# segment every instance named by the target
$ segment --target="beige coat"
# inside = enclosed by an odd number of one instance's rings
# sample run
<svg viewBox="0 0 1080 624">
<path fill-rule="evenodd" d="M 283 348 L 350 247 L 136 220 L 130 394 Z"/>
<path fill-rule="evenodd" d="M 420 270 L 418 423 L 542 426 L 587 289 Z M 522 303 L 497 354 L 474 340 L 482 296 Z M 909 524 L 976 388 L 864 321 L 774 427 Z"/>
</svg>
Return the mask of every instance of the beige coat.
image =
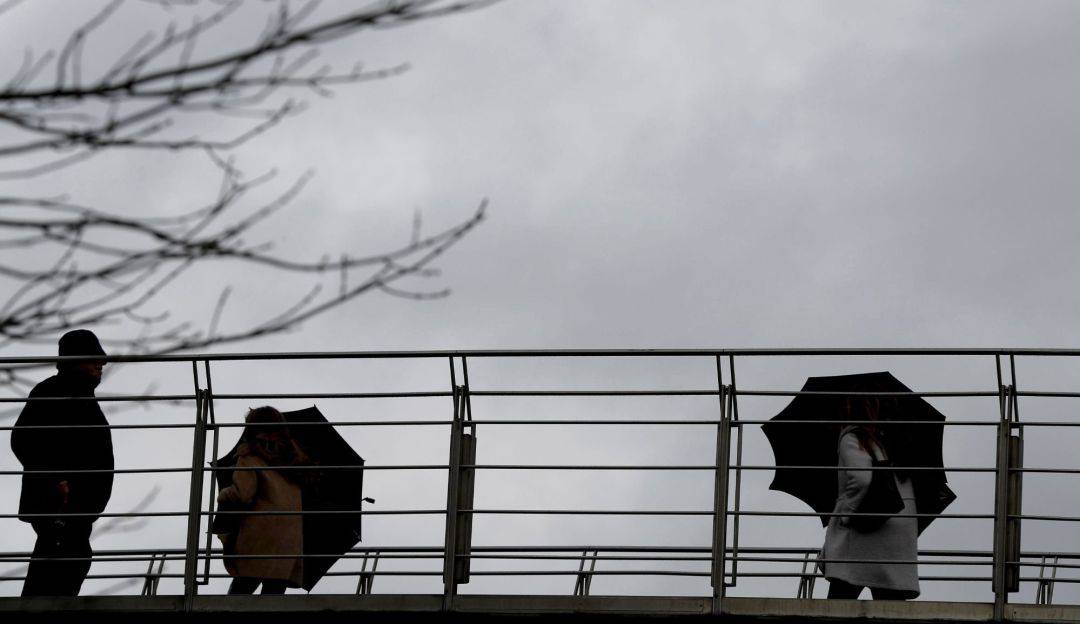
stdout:
<svg viewBox="0 0 1080 624">
<path fill-rule="evenodd" d="M 303 551 L 302 517 L 298 515 L 247 515 L 240 518 L 238 533 L 221 536 L 225 553 L 225 567 L 231 576 L 283 580 L 296 587 L 302 586 L 303 577 L 303 559 L 295 557 Z M 288 480 L 277 470 L 237 470 L 233 472 L 233 484 L 219 493 L 218 501 L 254 511 L 302 511 L 301 489 L 298 485 Z M 268 466 L 261 458 L 249 452 L 241 452 L 236 467 L 247 468 Z M 244 555 L 260 555 L 264 557 L 243 559 Z M 281 558 L 265 558 L 269 554 Z"/>
</svg>

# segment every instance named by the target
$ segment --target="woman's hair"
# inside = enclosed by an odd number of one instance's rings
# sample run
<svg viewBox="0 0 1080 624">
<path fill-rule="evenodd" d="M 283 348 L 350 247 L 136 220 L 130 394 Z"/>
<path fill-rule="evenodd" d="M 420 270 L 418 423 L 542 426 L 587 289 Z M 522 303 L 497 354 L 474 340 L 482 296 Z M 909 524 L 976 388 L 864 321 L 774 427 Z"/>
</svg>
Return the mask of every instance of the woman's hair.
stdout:
<svg viewBox="0 0 1080 624">
<path fill-rule="evenodd" d="M 871 421 L 858 424 L 852 431 L 863 449 L 870 453 L 873 445 L 884 451 L 890 460 L 894 462 L 905 459 L 901 457 L 905 452 L 903 445 L 895 434 L 897 426 L 895 422 L 899 408 L 899 400 L 893 396 L 855 396 L 846 398 L 847 407 L 854 421 Z M 887 392 L 892 390 L 875 386 L 862 389 L 863 392 Z"/>
<path fill-rule="evenodd" d="M 880 416 L 880 402 L 877 397 L 868 397 L 856 396 L 854 397 L 847 397 L 845 407 L 851 419 L 857 421 L 852 431 L 861 446 L 867 453 L 871 453 L 874 446 L 884 449 L 882 430 L 876 423 Z"/>
<path fill-rule="evenodd" d="M 270 466 L 287 466 L 307 464 L 307 458 L 292 435 L 284 417 L 277 409 L 268 406 L 249 409 L 244 422 L 251 426 L 245 427 L 241 439 L 243 443 L 241 453 L 247 452 L 259 457 Z M 291 480 L 297 480 L 298 475 L 294 475 L 292 471 L 281 471 L 283 475 Z"/>
</svg>

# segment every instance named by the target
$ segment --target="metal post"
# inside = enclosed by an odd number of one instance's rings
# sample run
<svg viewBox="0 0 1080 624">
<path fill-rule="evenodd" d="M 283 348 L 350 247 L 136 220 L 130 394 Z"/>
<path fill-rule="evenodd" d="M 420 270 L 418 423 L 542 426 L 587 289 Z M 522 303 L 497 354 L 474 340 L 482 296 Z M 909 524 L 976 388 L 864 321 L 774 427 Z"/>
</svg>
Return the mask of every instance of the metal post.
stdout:
<svg viewBox="0 0 1080 624">
<path fill-rule="evenodd" d="M 193 440 L 193 451 L 191 471 L 188 523 L 185 557 L 184 587 L 185 611 L 190 611 L 193 599 L 197 592 L 198 553 L 201 521 L 201 505 L 203 485 L 203 465 L 205 458 L 206 426 L 205 427 L 206 393 L 202 390 L 197 390 L 197 407 Z"/>
<path fill-rule="evenodd" d="M 1011 379 L 1009 393 L 1010 403 L 1008 411 L 1008 447 L 1007 458 L 1008 462 L 1007 495 L 1006 508 L 1007 512 L 1005 554 L 1006 558 L 1006 571 L 1005 577 L 1006 592 L 1019 592 L 1021 571 L 1019 563 L 1007 563 L 1012 561 L 1019 562 L 1021 549 L 1021 516 L 1023 512 L 1022 499 L 1022 484 L 1023 472 L 1017 469 L 1023 468 L 1023 428 L 1020 424 L 1019 419 L 1015 358 L 1011 354 L 1009 360 Z M 1015 428 L 1016 435 L 1012 434 Z"/>
<path fill-rule="evenodd" d="M 575 583 L 574 596 L 588 596 L 591 589 L 591 583 L 595 570 L 599 549 L 587 549 L 582 552 L 582 556 L 579 562 L 579 568 Z M 589 561 L 589 566 L 586 570 L 586 562 Z"/>
<path fill-rule="evenodd" d="M 472 421 L 471 398 L 467 358 L 461 356 L 463 384 L 461 389 L 462 407 L 462 426 L 459 455 L 459 466 L 471 466 L 476 464 L 476 426 Z M 454 578 L 456 585 L 469 583 L 471 568 L 471 550 L 473 519 L 473 514 L 468 513 L 460 516 L 457 522 L 457 537 L 455 541 Z M 474 508 L 475 468 L 459 468 L 458 485 L 457 510 Z"/>
<path fill-rule="evenodd" d="M 444 551 L 444 568 L 443 572 L 444 588 L 442 608 L 444 612 L 452 610 L 454 596 L 456 592 L 455 568 L 458 532 L 457 527 L 459 513 L 458 504 L 458 490 L 460 471 L 461 445 L 463 429 L 461 389 L 457 386 L 453 357 L 450 357 L 450 367 L 454 414 L 451 427 L 449 455 Z"/>
<path fill-rule="evenodd" d="M 720 423 L 717 428 L 716 457 L 715 465 L 711 580 L 713 590 L 712 611 L 715 616 L 721 614 L 721 604 L 725 588 L 725 570 L 728 480 L 729 471 L 730 431 L 728 388 L 723 385 L 721 358 L 718 354 L 716 360 L 720 407 Z"/>
<path fill-rule="evenodd" d="M 141 593 L 142 596 L 156 596 L 161 575 L 163 574 L 167 556 L 166 553 L 161 553 L 159 558 L 159 553 L 152 553 L 150 558 Z M 157 564 L 157 571 L 153 570 Z"/>
<path fill-rule="evenodd" d="M 995 468 L 995 490 L 993 536 L 993 577 L 992 587 L 994 594 L 994 605 L 993 616 L 995 621 L 1003 621 L 1008 597 L 1006 578 L 1008 499 L 1009 422 L 1012 403 L 1010 399 L 1011 387 L 1002 383 L 1000 356 L 996 356 L 996 361 L 999 384 L 999 421 L 997 429 L 997 446 Z"/>
<path fill-rule="evenodd" d="M 210 555 L 213 545 L 213 515 L 215 511 L 217 491 L 217 470 L 210 472 L 210 485 L 207 500 L 208 510 L 205 546 L 206 556 L 202 580 L 198 581 L 200 585 L 208 585 L 210 580 L 211 565 L 212 561 Z M 216 461 L 218 457 L 220 432 L 216 424 L 211 373 L 209 360 L 204 360 L 204 367 L 207 384 L 206 394 L 207 400 L 208 430 L 212 431 L 212 452 L 211 461 Z"/>
<path fill-rule="evenodd" d="M 376 573 L 380 555 L 380 551 L 372 551 L 364 555 L 362 562 L 362 568 L 360 572 L 356 593 L 356 595 L 370 595 L 372 591 L 374 577 Z M 370 561 L 371 567 L 370 572 L 367 568 Z"/>
<path fill-rule="evenodd" d="M 731 379 L 729 407 L 730 425 L 737 435 L 736 450 L 736 465 L 741 466 L 743 462 L 743 449 L 744 429 L 739 425 L 738 396 L 734 355 L 729 355 L 729 371 Z M 734 587 L 737 583 L 738 575 L 740 523 L 741 517 L 738 513 L 741 508 L 741 484 L 742 468 L 735 468 L 734 505 L 735 514 L 732 521 L 733 526 L 732 539 L 732 568 L 731 581 L 728 586 Z"/>
<path fill-rule="evenodd" d="M 797 599 L 812 599 L 816 578 L 817 570 L 816 553 L 811 552 L 807 552 L 804 556 L 799 584 L 797 590 Z"/>
<path fill-rule="evenodd" d="M 1043 555 L 1040 563 L 1037 590 L 1035 603 L 1041 605 L 1049 605 L 1053 603 L 1053 591 L 1057 573 L 1060 556 L 1053 556 L 1053 562 L 1048 564 L 1049 555 Z M 1049 564 L 1052 572 L 1050 579 L 1045 576 L 1046 569 Z"/>
</svg>

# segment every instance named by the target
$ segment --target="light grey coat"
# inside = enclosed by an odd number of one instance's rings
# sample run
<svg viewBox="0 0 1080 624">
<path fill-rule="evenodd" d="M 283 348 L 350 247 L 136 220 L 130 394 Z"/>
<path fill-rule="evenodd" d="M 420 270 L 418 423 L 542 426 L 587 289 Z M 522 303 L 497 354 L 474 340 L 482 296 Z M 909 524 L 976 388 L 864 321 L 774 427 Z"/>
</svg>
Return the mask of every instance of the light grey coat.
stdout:
<svg viewBox="0 0 1080 624">
<path fill-rule="evenodd" d="M 848 516 L 833 516 L 829 522 L 821 555 L 822 559 L 842 559 L 875 560 L 869 563 L 822 563 L 818 565 L 828 580 L 840 580 L 857 586 L 898 590 L 908 593 L 912 599 L 920 594 L 917 567 L 917 520 L 912 514 L 916 513 L 914 490 L 910 479 L 895 477 L 905 509 L 875 530 L 868 532 L 858 531 L 848 526 Z M 854 427 L 846 427 L 841 433 L 838 444 L 839 465 L 838 478 L 838 497 L 833 513 L 848 514 L 856 510 L 868 491 L 874 471 L 859 469 L 872 467 L 871 455 L 863 448 L 854 432 Z M 874 444 L 872 450 L 879 460 L 885 459 L 884 450 Z M 907 561 L 912 563 L 885 563 L 888 561 Z"/>
</svg>

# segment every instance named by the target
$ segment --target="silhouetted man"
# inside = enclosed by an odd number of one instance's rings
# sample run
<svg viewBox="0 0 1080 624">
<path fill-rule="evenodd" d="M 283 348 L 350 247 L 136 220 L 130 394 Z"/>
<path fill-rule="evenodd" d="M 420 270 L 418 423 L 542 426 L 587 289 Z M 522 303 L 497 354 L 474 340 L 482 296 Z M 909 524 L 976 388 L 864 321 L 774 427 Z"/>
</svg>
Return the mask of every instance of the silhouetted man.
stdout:
<svg viewBox="0 0 1080 624">
<path fill-rule="evenodd" d="M 35 386 L 29 395 L 31 399 L 51 397 L 79 397 L 66 400 L 28 400 L 11 434 L 12 449 L 24 468 L 19 511 L 20 519 L 33 525 L 37 538 L 23 589 L 22 596 L 76 596 L 91 566 L 92 551 L 89 540 L 93 523 L 104 509 L 111 495 L 114 463 L 112 443 L 108 422 L 94 397 L 94 391 L 101 379 L 104 361 L 57 362 L 58 373 Z M 59 341 L 59 356 L 106 356 L 97 338 L 90 330 L 74 330 L 63 335 Z M 105 472 L 77 472 L 98 469 Z"/>
</svg>

